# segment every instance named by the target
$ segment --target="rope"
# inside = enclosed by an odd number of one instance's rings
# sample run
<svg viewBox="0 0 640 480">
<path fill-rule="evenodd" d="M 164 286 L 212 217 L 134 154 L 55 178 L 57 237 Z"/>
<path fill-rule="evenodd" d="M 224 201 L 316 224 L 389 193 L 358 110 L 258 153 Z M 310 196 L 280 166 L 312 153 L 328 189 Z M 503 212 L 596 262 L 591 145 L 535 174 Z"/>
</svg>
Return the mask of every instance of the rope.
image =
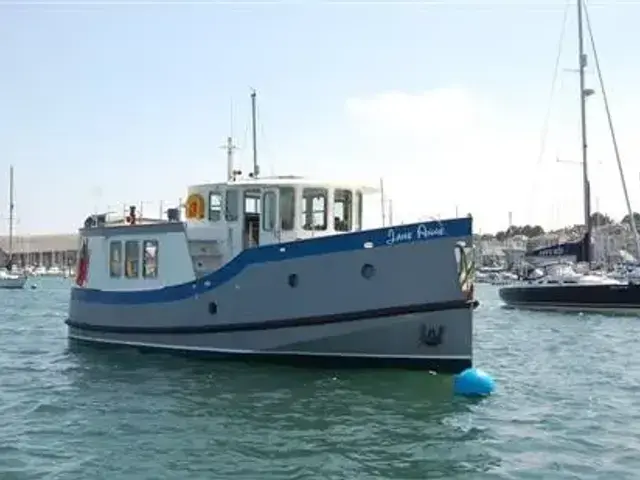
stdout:
<svg viewBox="0 0 640 480">
<path fill-rule="evenodd" d="M 636 226 L 633 213 L 630 202 L 618 145 L 614 128 L 607 95 L 605 89 L 600 65 L 589 15 L 586 4 L 584 1 L 584 12 L 595 64 L 599 82 L 602 91 L 604 104 L 616 159 L 628 211 L 636 245 L 636 253 L 640 259 L 640 238 Z"/>
<path fill-rule="evenodd" d="M 463 292 L 469 296 L 473 296 L 473 274 L 475 270 L 474 260 L 469 261 L 466 250 L 460 245 L 456 245 L 457 248 L 460 254 L 459 279 L 459 283 Z"/>
<path fill-rule="evenodd" d="M 560 36 L 558 42 L 557 51 L 549 96 L 546 113 L 541 134 L 539 154 L 536 164 L 536 167 L 540 165 L 546 149 L 550 120 L 558 76 L 560 69 L 560 64 L 563 48 L 564 39 L 566 30 L 568 15 L 571 0 L 567 0 L 564 9 Z M 537 177 L 532 184 L 531 192 L 528 198 L 535 198 L 534 194 L 537 187 Z M 529 205 L 529 217 L 531 217 L 532 204 Z"/>
</svg>

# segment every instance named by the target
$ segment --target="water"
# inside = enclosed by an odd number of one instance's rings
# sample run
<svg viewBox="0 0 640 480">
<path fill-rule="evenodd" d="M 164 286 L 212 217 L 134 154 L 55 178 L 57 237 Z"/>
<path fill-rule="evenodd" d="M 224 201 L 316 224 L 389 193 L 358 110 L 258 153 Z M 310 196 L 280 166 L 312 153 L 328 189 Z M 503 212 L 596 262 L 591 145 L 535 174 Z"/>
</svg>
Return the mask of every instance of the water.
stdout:
<svg viewBox="0 0 640 480">
<path fill-rule="evenodd" d="M 173 479 L 489 479 L 632 479 L 640 469 L 640 354 L 635 340 L 640 337 L 640 319 L 502 311 L 494 287 L 479 288 L 482 305 L 476 316 L 476 363 L 494 375 L 499 389 L 492 398 L 476 401 L 451 397 L 451 378 L 416 372 L 380 371 L 340 372 L 194 360 L 125 350 L 68 349 L 63 323 L 70 280 L 38 279 L 40 289 L 0 293 L 3 314 L 0 330 L 0 480 Z"/>
</svg>

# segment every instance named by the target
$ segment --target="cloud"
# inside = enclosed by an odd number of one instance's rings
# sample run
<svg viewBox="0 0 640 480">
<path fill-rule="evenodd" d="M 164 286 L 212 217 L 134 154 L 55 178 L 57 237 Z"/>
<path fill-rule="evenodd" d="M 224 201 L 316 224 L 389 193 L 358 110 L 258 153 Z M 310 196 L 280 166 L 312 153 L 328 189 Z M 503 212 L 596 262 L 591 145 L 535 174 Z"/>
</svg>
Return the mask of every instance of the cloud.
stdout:
<svg viewBox="0 0 640 480">
<path fill-rule="evenodd" d="M 503 228 L 510 210 L 521 208 L 519 195 L 506 201 L 512 192 L 522 193 L 523 187 L 520 177 L 537 153 L 531 146 L 538 147 L 537 131 L 532 137 L 525 114 L 511 119 L 510 113 L 497 103 L 463 88 L 441 88 L 420 93 L 392 92 L 350 99 L 346 103 L 346 113 L 360 145 L 362 154 L 366 156 L 372 169 L 385 178 L 386 189 L 393 200 L 397 219 L 407 222 L 430 216 L 452 217 L 457 211 L 461 215 L 471 212 L 485 229 Z M 514 128 L 519 120 L 520 128 Z"/>
<path fill-rule="evenodd" d="M 450 138 L 463 132 L 478 122 L 478 106 L 467 90 L 448 88 L 430 91 L 419 94 L 410 94 L 402 92 L 394 92 L 384 93 L 367 98 L 356 98 L 348 100 L 346 105 L 348 113 L 360 128 L 368 132 L 387 136 L 398 135 L 410 140 L 420 139 L 423 144 L 427 140 L 436 140 L 442 138 Z"/>
</svg>

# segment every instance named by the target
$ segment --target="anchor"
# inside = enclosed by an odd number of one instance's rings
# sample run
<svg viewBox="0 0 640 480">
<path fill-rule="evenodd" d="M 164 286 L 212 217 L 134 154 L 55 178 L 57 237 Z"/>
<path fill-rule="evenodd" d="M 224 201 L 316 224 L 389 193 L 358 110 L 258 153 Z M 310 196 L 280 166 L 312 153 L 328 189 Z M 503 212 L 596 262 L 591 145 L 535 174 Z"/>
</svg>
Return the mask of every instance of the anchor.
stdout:
<svg viewBox="0 0 640 480">
<path fill-rule="evenodd" d="M 442 342 L 445 329 L 441 324 L 437 329 L 432 326 L 428 328 L 422 324 L 420 334 L 420 343 L 431 347 L 440 345 Z"/>
</svg>

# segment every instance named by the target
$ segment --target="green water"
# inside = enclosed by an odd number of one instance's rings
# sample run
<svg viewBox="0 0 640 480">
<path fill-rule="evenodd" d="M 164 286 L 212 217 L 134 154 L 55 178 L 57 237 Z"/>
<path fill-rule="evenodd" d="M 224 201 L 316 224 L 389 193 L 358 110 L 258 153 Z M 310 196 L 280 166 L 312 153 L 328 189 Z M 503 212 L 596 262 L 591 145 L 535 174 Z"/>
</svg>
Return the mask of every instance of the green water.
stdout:
<svg viewBox="0 0 640 480">
<path fill-rule="evenodd" d="M 337 372 L 185 359 L 126 350 L 68 349 L 63 323 L 70 280 L 38 279 L 39 289 L 0 293 L 2 316 L 0 326 L 0 480 L 27 479 L 111 480 L 168 479 L 474 479 L 640 479 L 640 354 L 636 340 L 640 335 L 640 319 L 502 311 L 495 287 L 480 287 L 478 295 L 482 303 L 476 314 L 476 363 L 496 377 L 499 389 L 493 397 L 478 402 L 451 397 L 451 378 L 416 372 L 382 371 Z"/>
</svg>

